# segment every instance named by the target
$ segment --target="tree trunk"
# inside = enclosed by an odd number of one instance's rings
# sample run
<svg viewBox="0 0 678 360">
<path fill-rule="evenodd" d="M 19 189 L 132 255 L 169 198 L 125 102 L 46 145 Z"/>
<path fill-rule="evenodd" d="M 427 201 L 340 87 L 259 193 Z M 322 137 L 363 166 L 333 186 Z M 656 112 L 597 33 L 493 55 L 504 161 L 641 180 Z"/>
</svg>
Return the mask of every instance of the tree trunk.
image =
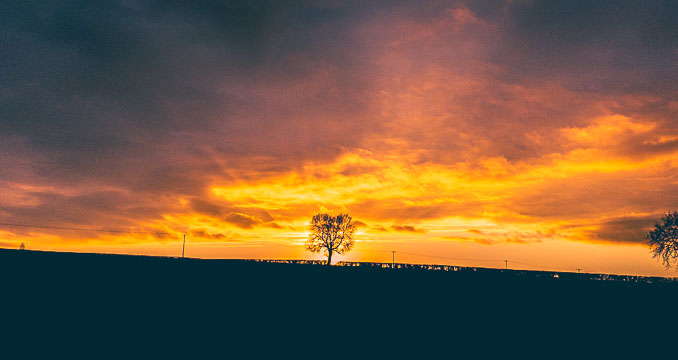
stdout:
<svg viewBox="0 0 678 360">
<path fill-rule="evenodd" d="M 329 252 L 327 263 L 326 265 L 329 266 L 331 266 L 332 253 L 334 252 L 330 251 Z"/>
</svg>

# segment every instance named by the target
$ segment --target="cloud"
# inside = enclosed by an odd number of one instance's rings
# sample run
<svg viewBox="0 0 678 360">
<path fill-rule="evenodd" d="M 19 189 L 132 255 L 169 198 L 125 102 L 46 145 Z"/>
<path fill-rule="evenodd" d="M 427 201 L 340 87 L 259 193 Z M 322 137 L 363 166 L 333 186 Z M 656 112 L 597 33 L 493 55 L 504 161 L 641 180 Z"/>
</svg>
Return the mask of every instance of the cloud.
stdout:
<svg viewBox="0 0 678 360">
<path fill-rule="evenodd" d="M 451 241 L 462 242 L 471 242 L 483 245 L 492 245 L 496 244 L 496 242 L 486 238 L 469 237 L 457 236 L 443 236 L 442 239 Z"/>
<path fill-rule="evenodd" d="M 252 227 L 261 223 L 260 220 L 248 215 L 240 213 L 230 213 L 224 216 L 224 220 L 241 228 L 246 229 L 252 228 Z"/>
<path fill-rule="evenodd" d="M 354 220 L 353 222 L 355 226 L 359 228 L 363 227 L 367 227 L 367 224 L 363 222 L 358 220 Z"/>
<path fill-rule="evenodd" d="M 4 222 L 19 224 L 64 227 L 80 227 L 84 224 L 96 224 L 96 226 L 84 226 L 84 228 L 158 232 L 158 229 L 142 227 L 138 228 L 133 220 L 135 217 L 144 218 L 151 220 L 159 209 L 152 207 L 145 207 L 128 194 L 115 191 L 106 191 L 75 195 L 59 194 L 45 191 L 47 192 L 29 192 L 25 195 L 33 199 L 34 203 L 28 202 L 24 205 L 3 206 Z M 83 234 L 79 232 L 68 231 L 50 231 L 59 233 L 68 233 L 70 237 L 93 236 L 97 237 L 101 234 L 93 233 Z M 37 231 L 49 233 L 50 230 L 45 229 Z M 25 233 L 30 230 L 17 230 Z"/>
<path fill-rule="evenodd" d="M 595 240 L 616 243 L 624 243 L 645 244 L 647 241 L 644 236 L 661 215 L 652 215 L 654 216 L 634 217 L 623 217 L 605 221 L 596 225 L 595 228 L 586 232 L 587 237 Z"/>
<path fill-rule="evenodd" d="M 373 232 L 388 233 L 406 233 L 423 234 L 427 233 L 427 230 L 419 228 L 409 225 L 392 225 L 388 226 L 378 225 L 371 225 L 368 230 Z"/>
<path fill-rule="evenodd" d="M 228 235 L 221 233 L 212 233 L 205 229 L 200 229 L 198 230 L 193 230 L 191 231 L 189 236 L 195 237 L 201 239 L 199 240 L 203 240 L 207 239 L 209 240 L 230 241 L 236 241 L 228 236 Z"/>
<path fill-rule="evenodd" d="M 394 231 L 401 232 L 422 233 L 426 233 L 426 230 L 418 228 L 413 227 L 415 226 L 405 225 L 393 225 L 389 228 Z"/>
<path fill-rule="evenodd" d="M 224 212 L 229 210 L 229 207 L 224 207 L 204 199 L 197 198 L 191 200 L 191 206 L 194 211 L 207 215 L 215 217 L 221 216 Z"/>
<path fill-rule="evenodd" d="M 371 230 L 378 232 L 389 232 L 389 229 L 381 225 L 377 225 L 370 227 L 370 231 Z"/>
<path fill-rule="evenodd" d="M 516 79 L 549 77 L 562 83 L 568 88 L 605 94 L 616 93 L 662 93 L 671 88 L 670 79 L 678 75 L 678 69 L 666 67 L 667 63 L 674 62 L 678 55 L 674 50 L 678 40 L 676 34 L 665 30 L 677 26 L 675 14 L 678 10 L 674 2 L 662 1 L 646 4 L 630 1 L 600 1 L 592 2 L 578 1 L 564 5 L 556 1 L 527 1 L 513 3 L 506 11 L 506 27 L 502 33 L 504 46 L 499 48 L 498 56 L 502 56 L 508 64 L 508 75 Z"/>
<path fill-rule="evenodd" d="M 311 215 L 321 211 L 351 213 L 367 231 L 391 239 L 470 238 L 479 243 L 532 243 L 556 237 L 547 231 L 564 230 L 561 239 L 635 243 L 646 218 L 676 205 L 678 96 L 672 79 L 678 78 L 678 38 L 674 31 L 678 10 L 673 2 L 601 1 L 592 2 L 518 1 L 386 2 L 294 2 L 256 1 L 239 4 L 186 2 L 114 1 L 103 4 L 25 1 L 7 6 L 0 16 L 0 59 L 3 82 L 0 103 L 0 221 L 10 223 L 173 232 L 218 239 L 300 238 Z M 62 240 L 128 242 L 146 239 L 52 230 L 12 229 L 12 234 L 42 236 L 49 245 Z"/>
</svg>

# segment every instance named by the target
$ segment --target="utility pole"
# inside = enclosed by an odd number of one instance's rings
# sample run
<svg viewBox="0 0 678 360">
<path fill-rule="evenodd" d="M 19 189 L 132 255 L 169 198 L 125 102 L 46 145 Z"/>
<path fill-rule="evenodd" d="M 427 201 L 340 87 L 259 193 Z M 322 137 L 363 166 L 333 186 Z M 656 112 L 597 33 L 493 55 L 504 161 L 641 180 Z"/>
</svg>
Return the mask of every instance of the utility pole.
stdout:
<svg viewBox="0 0 678 360">
<path fill-rule="evenodd" d="M 508 269 L 508 260 L 504 260 L 505 262 L 505 269 Z"/>
<path fill-rule="evenodd" d="M 392 269 L 394 269 L 394 265 L 395 253 L 397 251 L 391 251 L 392 253 Z"/>
<path fill-rule="evenodd" d="M 182 258 L 184 258 L 185 248 L 185 244 L 186 236 L 184 233 L 183 238 L 182 254 Z"/>
</svg>

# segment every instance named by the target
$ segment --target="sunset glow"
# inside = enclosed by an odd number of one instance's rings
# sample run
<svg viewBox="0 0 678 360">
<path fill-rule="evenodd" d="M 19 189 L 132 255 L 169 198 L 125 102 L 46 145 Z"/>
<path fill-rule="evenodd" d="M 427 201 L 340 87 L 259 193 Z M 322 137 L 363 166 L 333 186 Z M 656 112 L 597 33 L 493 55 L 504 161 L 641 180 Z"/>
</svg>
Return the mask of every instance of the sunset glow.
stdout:
<svg viewBox="0 0 678 360">
<path fill-rule="evenodd" d="M 661 7 L 639 13 L 634 2 L 616 9 L 627 16 L 570 5 L 567 16 L 539 1 L 500 2 L 460 1 L 401 4 L 323 1 L 302 4 L 205 8 L 191 4 L 156 6 L 127 2 L 111 4 L 101 12 L 71 9 L 67 18 L 57 9 L 8 10 L 2 29 L 0 115 L 0 247 L 66 251 L 180 256 L 182 235 L 187 234 L 186 256 L 206 258 L 269 258 L 324 259 L 303 249 L 311 217 L 318 212 L 349 213 L 359 224 L 354 249 L 334 260 L 391 262 L 393 250 L 398 262 L 504 267 L 506 258 L 512 268 L 676 276 L 652 258 L 643 234 L 663 213 L 678 207 L 678 37 L 655 26 Z"/>
</svg>

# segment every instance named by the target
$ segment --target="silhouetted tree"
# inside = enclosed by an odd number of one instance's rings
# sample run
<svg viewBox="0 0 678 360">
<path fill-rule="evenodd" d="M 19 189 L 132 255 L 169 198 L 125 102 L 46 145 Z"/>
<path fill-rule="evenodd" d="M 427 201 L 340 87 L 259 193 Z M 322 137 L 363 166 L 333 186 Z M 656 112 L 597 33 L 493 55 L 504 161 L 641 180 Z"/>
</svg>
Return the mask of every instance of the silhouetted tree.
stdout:
<svg viewBox="0 0 678 360">
<path fill-rule="evenodd" d="M 342 254 L 350 250 L 353 245 L 353 237 L 356 227 L 355 223 L 348 214 L 340 214 L 336 216 L 332 216 L 327 214 L 317 214 L 312 217 L 310 225 L 310 236 L 306 243 L 306 249 L 315 253 L 325 250 L 328 258 L 327 265 L 331 265 L 332 253 Z"/>
<path fill-rule="evenodd" d="M 662 217 L 661 221 L 655 223 L 654 228 L 646 234 L 646 239 L 647 239 L 655 258 L 661 257 L 662 261 L 666 268 L 670 268 L 678 256 L 678 212 L 674 211 L 673 213 L 669 212 Z"/>
</svg>

